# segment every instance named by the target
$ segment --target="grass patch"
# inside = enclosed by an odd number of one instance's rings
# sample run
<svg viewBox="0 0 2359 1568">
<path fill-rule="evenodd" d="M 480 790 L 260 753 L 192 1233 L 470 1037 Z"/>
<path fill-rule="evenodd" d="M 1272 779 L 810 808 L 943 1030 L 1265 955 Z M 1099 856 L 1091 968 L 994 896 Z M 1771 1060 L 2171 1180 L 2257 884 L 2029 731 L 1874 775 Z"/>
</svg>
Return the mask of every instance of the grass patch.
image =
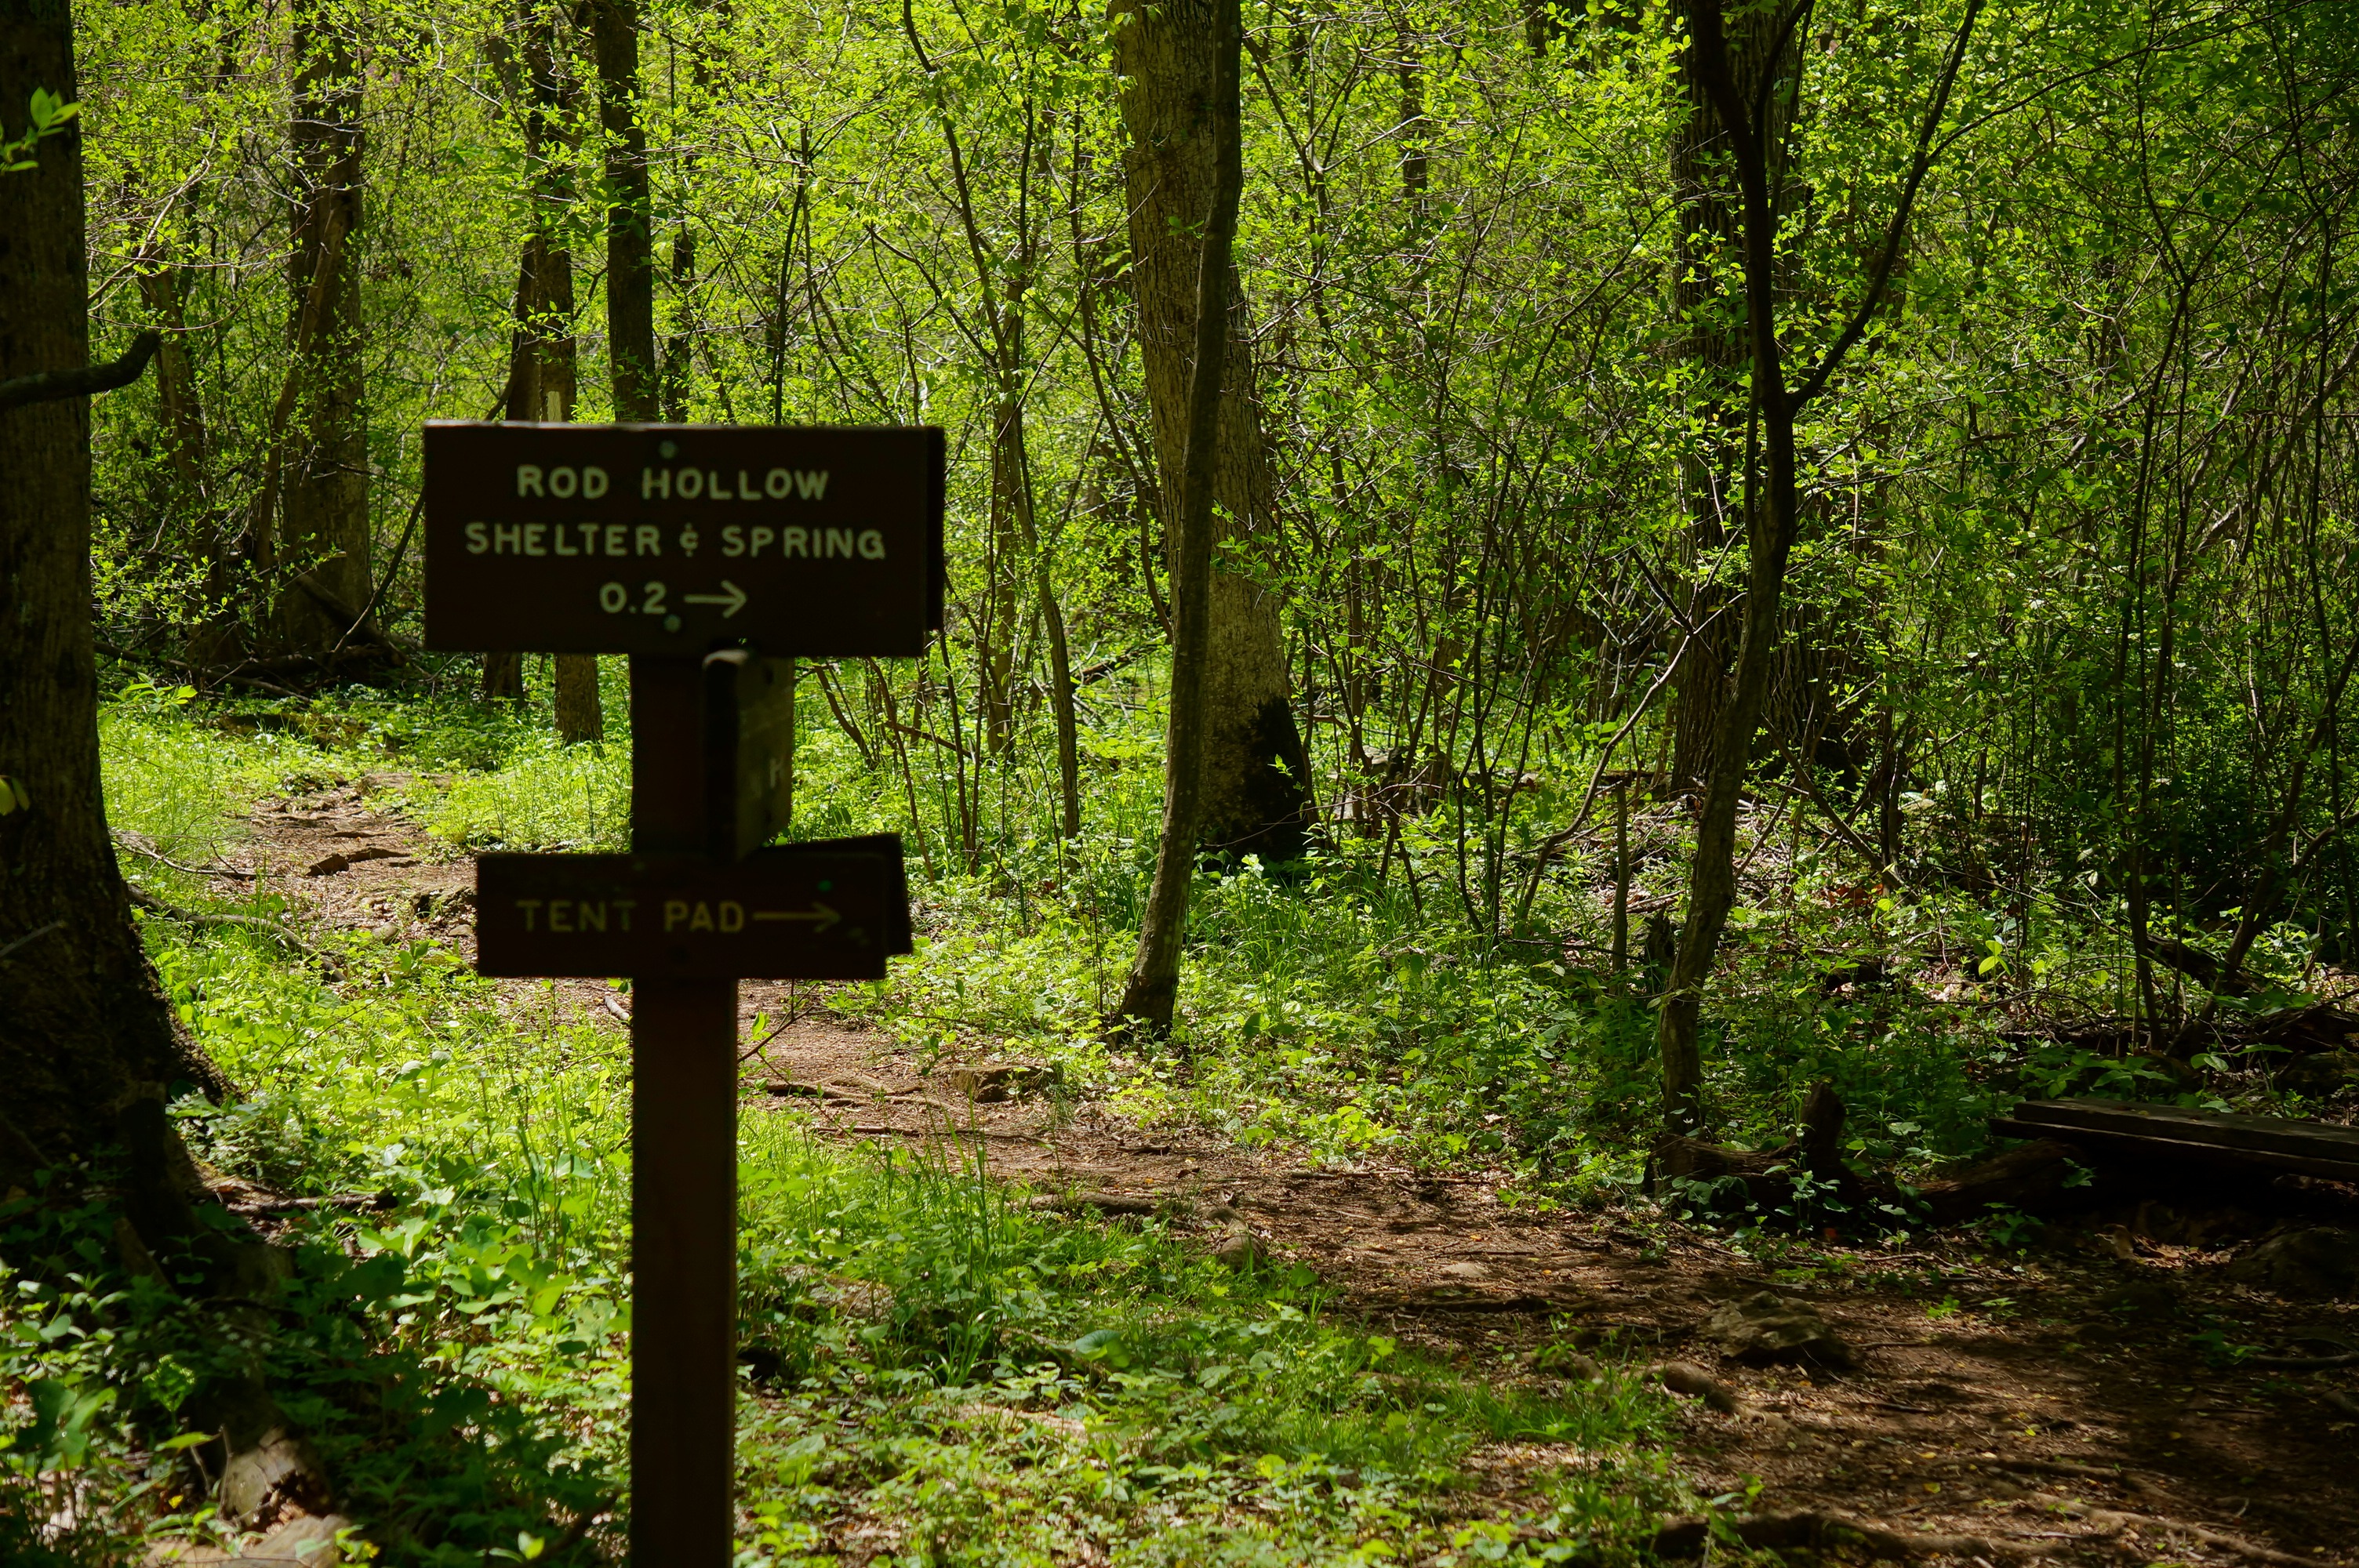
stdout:
<svg viewBox="0 0 2359 1568">
<path fill-rule="evenodd" d="M 47 1516 L 71 1499 L 76 1526 L 34 1532 L 52 1553 L 126 1556 L 165 1539 L 229 1540 L 188 1413 L 250 1353 L 322 1453 L 364 1544 L 386 1562 L 440 1565 L 614 1553 L 627 1512 L 628 1062 L 624 1041 L 549 985 L 495 985 L 430 946 L 328 933 L 344 959 L 332 981 L 252 928 L 154 922 L 147 937 L 173 1006 L 241 1091 L 226 1107 L 185 1096 L 173 1108 L 193 1151 L 214 1170 L 299 1195 L 391 1191 L 391 1213 L 316 1219 L 288 1237 L 297 1266 L 278 1310 L 261 1317 L 193 1301 L 125 1267 L 103 1196 L 106 1172 L 73 1173 L 0 1205 L 1 1514 Z M 1060 1560 L 1088 1541 L 1122 1563 L 1343 1563 L 1452 1552 L 1501 1561 L 1625 1557 L 1661 1510 L 1690 1500 L 1664 1456 L 1665 1400 L 1624 1370 L 1579 1385 L 1528 1379 L 1519 1367 L 1442 1364 L 1336 1317 L 1304 1271 L 1227 1271 L 1180 1236 L 1047 1216 L 940 1148 L 891 1155 L 821 1144 L 796 1115 L 748 1108 L 741 1118 L 741 1562 L 789 1563 L 879 1549 L 907 1562 L 1019 1563 Z M 192 856 L 232 841 L 235 815 L 264 787 L 313 788 L 375 741 L 260 727 L 241 735 L 194 723 L 175 701 L 109 713 L 110 766 L 140 782 L 121 795 L 117 821 Z M 1074 971 L 1068 989 L 1007 1023 L 1010 1038 L 1034 1038 L 1090 1000 Z M 1043 956 L 1071 905 L 1038 899 L 1013 949 Z M 940 967 L 903 987 L 850 991 L 907 1023 Z M 1502 1442 L 1541 1454 L 1505 1487 L 1470 1461 Z M 521 789 L 543 755 L 520 743 L 484 793 Z M 178 900 L 203 901 L 208 883 L 137 862 Z M 266 884 L 221 908 L 272 914 L 281 906 Z M 953 931 L 959 893 L 951 883 L 936 931 Z"/>
</svg>

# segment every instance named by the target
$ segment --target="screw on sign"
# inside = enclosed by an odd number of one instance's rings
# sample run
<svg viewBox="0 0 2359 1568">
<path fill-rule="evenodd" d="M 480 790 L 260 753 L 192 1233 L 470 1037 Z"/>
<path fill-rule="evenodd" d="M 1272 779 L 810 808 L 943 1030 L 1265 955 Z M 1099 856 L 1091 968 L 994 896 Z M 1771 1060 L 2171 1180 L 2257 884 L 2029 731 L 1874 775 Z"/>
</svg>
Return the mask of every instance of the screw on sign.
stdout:
<svg viewBox="0 0 2359 1568">
<path fill-rule="evenodd" d="M 631 977 L 634 984 L 632 1559 L 638 1563 L 721 1568 L 733 1560 L 737 979 L 875 979 L 910 943 L 904 861 L 897 835 L 770 846 L 792 805 L 793 656 L 916 656 L 941 624 L 944 440 L 938 427 L 791 428 L 435 423 L 425 430 L 426 645 L 442 650 L 631 654 L 633 850 L 620 855 L 486 855 L 478 861 L 478 968 L 489 975 Z"/>
</svg>

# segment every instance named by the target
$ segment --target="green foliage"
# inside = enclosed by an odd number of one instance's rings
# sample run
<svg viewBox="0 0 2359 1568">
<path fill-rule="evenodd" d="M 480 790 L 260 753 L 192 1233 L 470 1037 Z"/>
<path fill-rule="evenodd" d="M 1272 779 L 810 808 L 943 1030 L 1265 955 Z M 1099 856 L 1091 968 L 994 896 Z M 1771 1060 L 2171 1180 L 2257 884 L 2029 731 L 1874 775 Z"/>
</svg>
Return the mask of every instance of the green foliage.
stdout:
<svg viewBox="0 0 2359 1568">
<path fill-rule="evenodd" d="M 0 175 L 31 170 L 38 167 L 38 146 L 42 139 L 59 133 L 79 117 L 80 103 L 68 103 L 45 88 L 35 87 L 29 98 L 27 130 L 13 141 L 5 138 L 5 121 L 0 121 Z"/>
<path fill-rule="evenodd" d="M 80 1533 L 40 1551 L 123 1551 L 130 1541 L 226 1536 L 205 1482 L 204 1400 L 258 1352 L 275 1394 L 319 1448 L 366 1541 L 387 1563 L 452 1565 L 612 1532 L 626 1513 L 628 1060 L 620 1037 L 557 986 L 500 987 L 429 946 L 344 937 L 338 980 L 289 966 L 265 932 L 154 921 L 147 940 L 172 1005 L 241 1093 L 221 1107 L 190 1095 L 172 1108 L 190 1149 L 213 1170 L 294 1194 L 388 1193 L 391 1212 L 313 1219 L 291 1237 L 296 1270 L 269 1321 L 167 1288 L 124 1258 L 103 1192 L 66 1175 L 0 1206 L 0 1379 L 23 1397 L 0 1422 L 0 1515 L 70 1487 L 89 1499 Z M 1358 1561 L 1376 1542 L 1397 1553 L 1516 1545 L 1530 1562 L 1623 1550 L 1687 1496 L 1659 1451 L 1668 1405 L 1632 1371 L 1567 1389 L 1433 1362 L 1330 1316 L 1308 1271 L 1280 1265 L 1233 1273 L 1165 1231 L 1076 1223 L 1033 1209 L 941 1144 L 898 1155 L 850 1152 L 812 1139 L 800 1117 L 747 1107 L 741 1119 L 741 1338 L 748 1352 L 739 1457 L 753 1561 L 797 1562 L 850 1511 L 946 1562 L 1026 1563 L 1083 1538 L 1142 1561 Z M 106 719 L 110 769 L 143 767 L 141 829 L 190 851 L 213 844 L 258 780 L 327 784 L 336 755 L 281 727 L 234 735 L 173 697 L 135 692 Z M 1594 1459 L 1581 1470 L 1534 1472 L 1531 1497 L 1496 1524 L 1438 1521 L 1473 1450 L 1496 1441 L 1567 1445 Z M 1264 959 L 1294 943 L 1280 893 L 1250 870 L 1215 900 Z M 376 756 L 386 732 L 440 734 L 430 717 L 359 725 L 318 714 L 317 733 Z M 201 884 L 137 860 L 131 869 L 199 900 Z M 520 747 L 510 771 L 543 767 L 544 752 Z M 239 909 L 275 908 L 266 887 Z M 1028 1015 L 1055 1020 L 1082 996 Z"/>
<path fill-rule="evenodd" d="M 1504 1 L 1375 14 L 1254 12 L 1238 260 L 1254 351 L 1257 512 L 1222 546 L 1279 629 L 1307 746 L 1320 844 L 1305 863 L 1206 862 L 1174 1040 L 1115 1050 L 1100 1018 L 1119 988 L 1152 861 L 1163 762 L 1159 536 L 1168 500 L 1146 403 L 1120 86 L 1103 16 L 1082 8 L 647 5 L 642 112 L 663 244 L 667 400 L 688 420 L 941 423 L 951 449 L 949 628 L 926 659 L 802 669 L 796 837 L 903 833 L 919 873 L 920 951 L 828 1004 L 921 1050 L 1050 1057 L 1121 1112 L 1324 1158 L 1372 1155 L 1494 1173 L 1545 1202 L 1629 1193 L 1657 1119 L 1649 964 L 1610 962 L 1609 773 L 1632 783 L 1634 939 L 1677 914 L 1693 846 L 1681 739 L 1746 565 L 1732 453 L 1746 388 L 1712 344 L 1744 319 L 1730 251 L 1669 156 L 1690 100 L 1672 12 Z M 2348 7 L 1983 10 L 1893 294 L 1808 413 L 1778 666 L 1739 828 L 1740 903 L 1705 1001 L 1707 1096 L 1721 1135 L 1784 1141 L 1810 1083 L 1830 1082 L 1849 1108 L 1848 1155 L 1908 1173 L 1978 1151 L 1988 1113 L 2026 1092 L 2285 1107 L 2266 1048 L 2222 1045 L 2192 1081 L 2123 1045 L 2136 1030 L 2245 1022 L 2334 985 L 2359 947 L 2359 847 L 2343 742 L 2358 708 Z M 747 1140 L 748 1321 L 774 1368 L 747 1474 L 763 1478 L 762 1551 L 818 1552 L 818 1520 L 876 1499 L 933 1559 L 1019 1556 L 1060 1537 L 1100 1540 L 1111 1556 L 1312 1558 L 1372 1531 L 1462 1555 L 1546 1554 L 1487 1523 L 1441 1544 L 1420 1499 L 1479 1433 L 1540 1421 L 1467 1383 L 1415 1406 L 1298 1285 L 1193 1265 L 1169 1239 L 1066 1227 L 1009 1208 L 971 1172 L 875 1167 L 802 1143 L 782 1123 Z M 472 661 L 419 653 L 380 687 L 287 696 L 266 647 L 270 604 L 300 559 L 266 564 L 255 480 L 286 452 L 286 14 L 253 0 L 82 6 L 92 269 L 119 324 L 157 324 L 186 352 L 168 399 L 159 373 L 92 407 L 100 640 L 123 684 L 104 722 L 109 806 L 135 875 L 199 901 L 246 798 L 271 787 L 405 809 L 452 849 L 619 846 L 627 818 L 627 695 L 618 660 L 602 746 L 548 741 L 547 680 L 524 703 L 470 701 Z M 388 1551 L 525 1554 L 613 1493 L 624 1196 L 623 1063 L 567 992 L 497 990 L 442 952 L 342 935 L 348 977 L 293 975 L 266 933 L 147 926 L 173 1000 L 245 1092 L 180 1110 L 223 1167 L 309 1192 L 386 1185 L 399 1218 L 319 1242 L 299 1284 L 333 1336 L 286 1335 L 289 1384 L 350 1392 L 366 1345 L 384 1411 L 321 1418 L 342 1456 L 380 1483 Z M 366 223 L 352 238 L 364 317 L 374 557 L 395 637 L 416 629 L 418 429 L 501 405 L 520 245 L 539 233 L 579 269 L 581 416 L 605 414 L 602 168 L 587 38 L 570 17 L 466 1 L 436 13 L 321 0 L 318 26 L 350 30 L 361 65 Z M 1854 309 L 1875 264 L 1932 73 L 1963 10 L 1872 3 L 1814 15 L 1793 80 L 1776 300 L 1781 342 L 1807 365 Z M 180 1352 L 11 1365 L 48 1454 L 168 1486 L 182 1461 L 110 1444 L 201 1374 Z M 48 1194 L 24 1214 L 48 1322 L 134 1321 Z M 1062 838 L 1048 688 L 1049 610 L 1077 671 L 1082 832 Z M 2134 952 L 2132 932 L 2216 954 L 2248 938 L 2251 997 L 2211 997 Z M 523 29 L 547 20 L 556 134 L 528 143 Z M 1645 1491 L 1584 1479 L 1566 1518 L 1594 1519 Z M 1314 1523 L 1301 1541 L 1237 1520 L 1242 1498 Z M 37 97 L 31 138 L 79 107 Z"/>
<path fill-rule="evenodd" d="M 539 740 L 510 752 L 498 771 L 464 776 L 439 797 L 421 803 L 419 815 L 437 836 L 471 849 L 611 850 L 627 847 L 629 820 L 628 755 L 619 747 L 560 746 L 552 740 Z"/>
</svg>

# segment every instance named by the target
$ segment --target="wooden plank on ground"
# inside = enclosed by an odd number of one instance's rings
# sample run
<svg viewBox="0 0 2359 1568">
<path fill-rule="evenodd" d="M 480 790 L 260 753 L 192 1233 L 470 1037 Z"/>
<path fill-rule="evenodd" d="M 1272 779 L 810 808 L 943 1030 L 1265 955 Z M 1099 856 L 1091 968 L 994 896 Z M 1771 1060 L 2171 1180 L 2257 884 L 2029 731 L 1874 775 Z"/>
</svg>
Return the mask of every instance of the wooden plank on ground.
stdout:
<svg viewBox="0 0 2359 1568">
<path fill-rule="evenodd" d="M 2359 1129 L 2284 1119 L 2199 1111 L 2173 1106 L 2142 1104 L 2092 1098 L 2023 1102 L 2010 1117 L 1994 1119 L 1993 1130 L 2017 1138 L 2057 1138 L 2130 1153 L 2208 1159 L 2359 1181 Z"/>
</svg>

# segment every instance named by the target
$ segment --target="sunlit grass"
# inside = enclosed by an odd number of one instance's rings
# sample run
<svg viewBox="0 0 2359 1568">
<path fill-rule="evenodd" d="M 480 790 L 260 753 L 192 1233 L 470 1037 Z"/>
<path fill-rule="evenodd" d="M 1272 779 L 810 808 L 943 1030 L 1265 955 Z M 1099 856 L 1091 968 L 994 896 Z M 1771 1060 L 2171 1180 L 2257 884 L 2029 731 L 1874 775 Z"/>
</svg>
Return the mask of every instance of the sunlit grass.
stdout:
<svg viewBox="0 0 2359 1568">
<path fill-rule="evenodd" d="M 799 1116 L 748 1107 L 740 1118 L 742 1336 L 760 1374 L 741 1408 L 742 1549 L 755 1563 L 834 1551 L 848 1519 L 896 1551 L 939 1562 L 1037 1563 L 1095 1541 L 1112 1561 L 1350 1563 L 1458 1547 L 1493 1557 L 1616 1550 L 1686 1496 L 1656 1454 L 1665 1402 L 1633 1378 L 1532 1388 L 1430 1362 L 1331 1314 L 1307 1271 L 1229 1271 L 1158 1223 L 1133 1229 L 1035 1212 L 951 1144 L 896 1153 L 820 1141 Z M 321 1223 L 302 1248 L 272 1361 L 275 1384 L 329 1458 L 365 1532 L 391 1562 L 452 1564 L 545 1544 L 627 1494 L 628 1059 L 623 1035 L 552 986 L 486 982 L 430 945 L 314 932 L 342 957 L 330 974 L 253 929 L 155 922 L 148 941 L 175 1008 L 240 1092 L 226 1107 L 187 1097 L 175 1108 L 194 1152 L 214 1170 L 299 1195 L 391 1191 L 395 1211 Z M 1137 893 L 1138 842 L 1109 836 L 932 884 L 929 946 L 896 981 L 837 994 L 935 1047 L 1050 1048 L 1101 1078 L 1115 1074 L 1091 1024 L 1127 951 L 1121 907 Z M 91 1538 L 222 1532 L 160 1442 L 177 1426 L 157 1369 L 202 1339 L 186 1304 L 126 1314 L 69 1215 L 27 1198 L 0 1218 L 31 1265 L 0 1313 L 0 1375 L 104 1394 L 75 1466 Z M 226 839 L 255 791 L 291 778 L 303 788 L 377 760 L 384 729 L 231 739 L 171 710 L 109 716 L 110 765 L 133 781 L 125 811 L 190 853 Z M 1196 1028 L 1256 1001 L 1265 1052 L 1305 1018 L 1342 1032 L 1343 990 L 1369 983 L 1367 922 L 1307 919 L 1295 891 L 1245 875 L 1209 886 L 1204 929 L 1233 963 L 1201 961 Z M 559 795 L 545 781 L 617 764 L 510 738 L 504 764 L 411 791 L 411 807 L 437 823 L 493 823 L 499 840 L 575 841 L 607 806 Z M 1557 1449 L 1508 1512 L 1468 1492 L 1470 1454 L 1502 1440 Z M 1274 1000 L 1290 963 L 1326 1015 Z M 201 881 L 177 879 L 177 898 L 217 898 Z M 274 914 L 266 888 L 227 907 Z M 54 1336 L 64 1315 L 105 1332 Z"/>
</svg>

